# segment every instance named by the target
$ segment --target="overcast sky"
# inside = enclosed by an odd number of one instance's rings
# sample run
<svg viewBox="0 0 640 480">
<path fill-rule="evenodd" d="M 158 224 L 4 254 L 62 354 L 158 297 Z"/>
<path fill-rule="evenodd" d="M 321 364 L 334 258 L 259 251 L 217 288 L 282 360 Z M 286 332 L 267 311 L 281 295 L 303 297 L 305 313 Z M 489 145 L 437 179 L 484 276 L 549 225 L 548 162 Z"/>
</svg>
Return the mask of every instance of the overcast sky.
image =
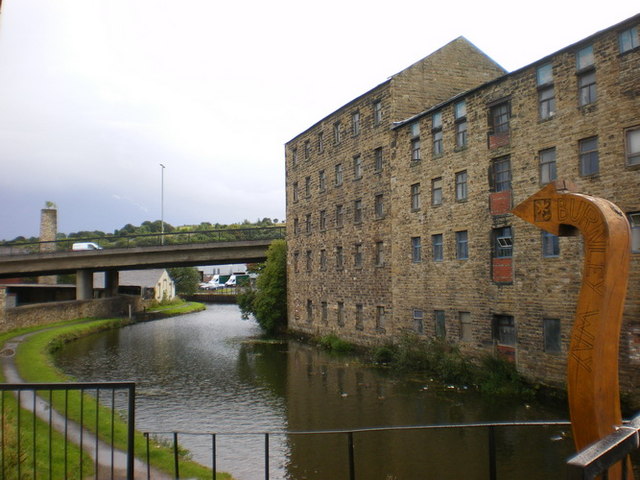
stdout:
<svg viewBox="0 0 640 480">
<path fill-rule="evenodd" d="M 164 166 L 164 220 L 174 226 L 207 222 L 229 223 L 266 217 L 285 219 L 284 143 L 342 105 L 459 36 L 465 37 L 510 72 L 638 13 L 637 2 L 617 0 L 588 4 L 581 0 L 518 2 L 514 0 L 438 2 L 406 0 L 327 0 L 315 3 L 302 0 L 243 1 L 193 0 L 4 0 L 0 17 L 0 239 L 38 235 L 40 210 L 48 200 L 58 204 L 59 231 L 101 230 L 106 232 L 161 217 L 161 162 Z"/>
</svg>

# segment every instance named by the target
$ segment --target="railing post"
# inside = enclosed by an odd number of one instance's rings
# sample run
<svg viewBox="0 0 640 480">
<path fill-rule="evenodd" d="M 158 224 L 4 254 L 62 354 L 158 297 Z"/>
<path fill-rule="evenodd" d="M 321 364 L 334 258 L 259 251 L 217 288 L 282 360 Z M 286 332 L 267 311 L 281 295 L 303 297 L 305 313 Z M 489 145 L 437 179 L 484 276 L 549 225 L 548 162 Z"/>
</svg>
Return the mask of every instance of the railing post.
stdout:
<svg viewBox="0 0 640 480">
<path fill-rule="evenodd" d="M 265 432 L 265 480 L 269 480 L 269 434 Z"/>
<path fill-rule="evenodd" d="M 178 444 L 178 432 L 173 432 L 174 462 L 174 468 L 175 478 L 178 479 L 180 478 L 179 469 L 179 465 Z"/>
<path fill-rule="evenodd" d="M 492 425 L 488 427 L 488 437 L 489 459 L 489 480 L 497 480 L 496 459 L 496 454 L 495 431 L 495 427 Z"/>
<path fill-rule="evenodd" d="M 214 480 L 216 479 L 217 469 L 217 465 L 216 444 L 216 435 L 214 432 L 212 435 L 212 479 Z"/>
<path fill-rule="evenodd" d="M 127 478 L 134 479 L 134 471 L 135 449 L 134 445 L 135 441 L 135 383 L 132 383 L 129 387 L 128 410 L 127 451 Z"/>
<path fill-rule="evenodd" d="M 349 472 L 349 480 L 355 480 L 355 467 L 354 448 L 353 433 L 351 430 L 348 434 L 348 450 Z"/>
</svg>

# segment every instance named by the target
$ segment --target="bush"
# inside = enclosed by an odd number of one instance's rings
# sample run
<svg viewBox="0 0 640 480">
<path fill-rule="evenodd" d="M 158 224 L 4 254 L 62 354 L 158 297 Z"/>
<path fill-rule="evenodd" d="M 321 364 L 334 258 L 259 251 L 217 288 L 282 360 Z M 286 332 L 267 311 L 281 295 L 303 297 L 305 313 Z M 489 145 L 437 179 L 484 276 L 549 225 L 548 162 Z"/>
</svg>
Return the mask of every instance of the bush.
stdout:
<svg viewBox="0 0 640 480">
<path fill-rule="evenodd" d="M 319 345 L 327 350 L 334 352 L 341 353 L 346 353 L 354 350 L 354 346 L 350 343 L 340 338 L 334 334 L 331 334 L 326 336 L 322 337 L 318 340 Z"/>
</svg>

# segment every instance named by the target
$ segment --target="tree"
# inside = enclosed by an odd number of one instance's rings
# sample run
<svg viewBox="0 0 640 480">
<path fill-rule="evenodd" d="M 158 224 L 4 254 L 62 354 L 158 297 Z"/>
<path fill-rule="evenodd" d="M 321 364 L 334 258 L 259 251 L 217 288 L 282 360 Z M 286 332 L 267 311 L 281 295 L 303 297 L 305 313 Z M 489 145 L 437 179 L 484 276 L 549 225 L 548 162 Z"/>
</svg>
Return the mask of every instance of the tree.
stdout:
<svg viewBox="0 0 640 480">
<path fill-rule="evenodd" d="M 269 247 L 263 269 L 257 279 L 255 289 L 249 288 L 238 295 L 238 302 L 244 317 L 253 314 L 261 328 L 267 333 L 271 334 L 280 332 L 285 330 L 287 325 L 286 269 L 286 240 L 274 240 Z"/>
<path fill-rule="evenodd" d="M 176 293 L 189 295 L 195 293 L 201 280 L 198 270 L 194 267 L 177 267 L 173 268 L 169 268 L 168 271 L 170 276 L 174 282 L 176 287 Z"/>
</svg>

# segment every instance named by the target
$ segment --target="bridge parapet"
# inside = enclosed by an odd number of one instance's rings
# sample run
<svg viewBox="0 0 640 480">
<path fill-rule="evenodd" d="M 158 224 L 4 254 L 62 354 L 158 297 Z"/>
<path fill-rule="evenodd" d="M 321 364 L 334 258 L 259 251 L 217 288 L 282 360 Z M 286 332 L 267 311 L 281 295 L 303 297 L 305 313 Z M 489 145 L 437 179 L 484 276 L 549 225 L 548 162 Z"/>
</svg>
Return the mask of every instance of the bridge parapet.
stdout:
<svg viewBox="0 0 640 480">
<path fill-rule="evenodd" d="M 72 244 L 80 242 L 91 242 L 99 244 L 103 249 L 147 247 L 156 246 L 214 243 L 284 239 L 286 227 L 282 226 L 269 227 L 234 228 L 194 231 L 186 231 L 130 235 L 108 235 L 97 237 L 67 238 L 53 241 L 33 242 L 8 242 L 0 243 L 0 256 L 8 256 L 63 252 L 72 250 Z"/>
</svg>

